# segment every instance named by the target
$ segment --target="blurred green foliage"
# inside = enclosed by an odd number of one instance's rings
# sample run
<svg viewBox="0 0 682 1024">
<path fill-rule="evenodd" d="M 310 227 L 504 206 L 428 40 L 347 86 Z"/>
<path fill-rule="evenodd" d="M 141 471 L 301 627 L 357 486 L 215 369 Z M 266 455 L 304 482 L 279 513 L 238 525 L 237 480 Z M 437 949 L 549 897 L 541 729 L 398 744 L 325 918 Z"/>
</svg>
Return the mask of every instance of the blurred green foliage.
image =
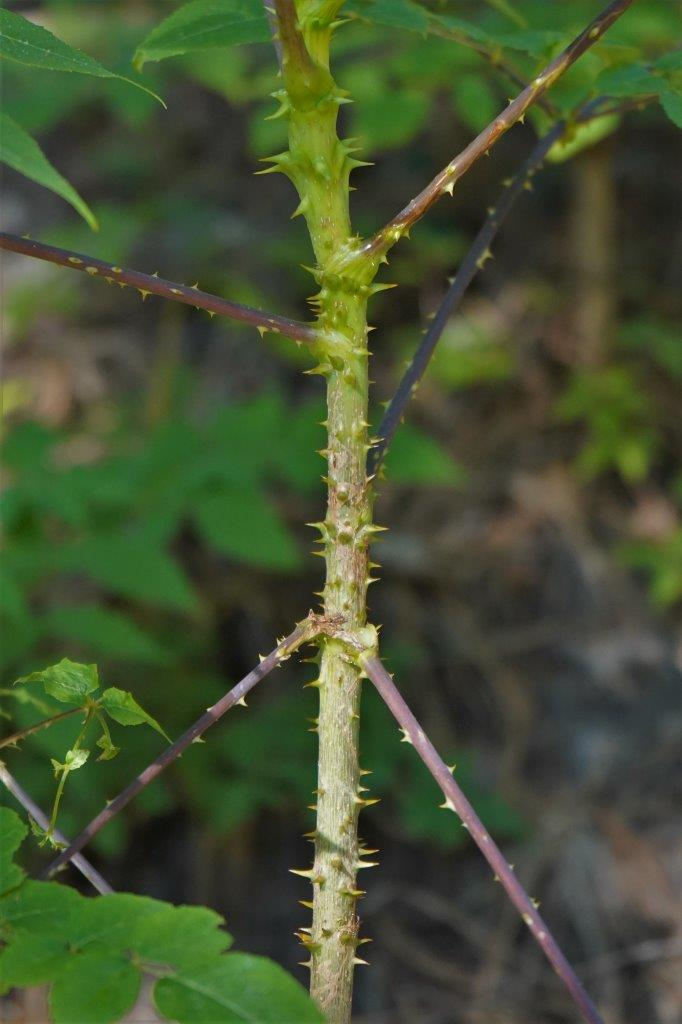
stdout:
<svg viewBox="0 0 682 1024">
<path fill-rule="evenodd" d="M 128 400 L 73 412 L 65 424 L 52 428 L 21 413 L 32 397 L 24 381 L 9 380 L 4 448 L 3 675 L 8 680 L 63 654 L 102 662 L 107 677 L 134 691 L 171 732 L 177 731 L 229 686 L 218 660 L 214 595 L 209 575 L 196 570 L 197 553 L 228 576 L 243 566 L 280 581 L 303 574 L 308 540 L 298 524 L 319 517 L 323 409 L 318 399 L 294 397 L 267 378 L 259 394 L 196 413 L 202 398 L 189 373 L 182 392 L 152 423 Z M 226 115 L 221 145 L 245 153 L 244 168 L 282 145 L 283 122 L 265 120 L 278 79 L 270 46 L 204 49 L 183 44 L 149 55 L 160 34 L 158 5 L 125 2 L 82 5 L 64 0 L 45 0 L 39 15 L 55 35 L 88 52 L 113 72 L 147 84 L 170 104 L 166 114 L 152 97 L 122 81 L 6 65 L 3 70 L 5 110 L 51 152 L 62 133 L 74 132 L 83 152 L 68 170 L 101 225 L 97 236 L 73 218 L 25 225 L 45 240 L 123 263 L 158 247 L 170 265 L 165 276 L 199 276 L 204 287 L 259 305 L 300 304 L 311 283 L 299 266 L 310 258 L 301 226 L 251 235 L 248 210 L 242 215 L 239 189 L 222 180 L 222 167 L 204 168 L 194 158 L 208 125 L 176 100 L 191 86 L 243 115 L 243 137 Z M 417 151 L 428 133 L 476 133 L 516 90 L 508 70 L 529 79 L 595 14 L 595 3 L 500 2 L 352 0 L 335 48 L 338 77 L 355 101 L 344 113 L 344 129 L 372 155 L 389 161 L 400 146 L 426 176 L 432 169 Z M 176 767 L 190 810 L 217 831 L 228 832 L 266 806 L 300 813 L 313 786 L 314 740 L 303 723 L 315 710 L 310 693 L 296 693 L 238 712 Z M 577 467 L 589 480 L 613 472 L 634 487 L 655 473 L 666 446 L 656 407 L 641 380 L 680 375 L 679 342 L 667 321 L 642 318 L 628 321 L 604 367 L 570 370 L 555 418 L 578 425 L 585 436 Z M 550 94 L 563 114 L 599 91 L 633 100 L 654 93 L 670 120 L 680 123 L 680 54 L 667 52 L 678 31 L 676 5 L 664 0 L 641 0 Z M 388 809 L 412 837 L 428 837 L 446 848 L 464 840 L 446 816 L 436 812 L 437 793 L 398 738 L 372 692 L 366 693 L 362 756 Z M 432 376 L 446 392 L 513 385 L 521 371 L 511 341 L 460 315 L 450 322 Z M 18 345 L 52 315 L 68 330 L 86 319 L 94 287 L 47 268 L 38 280 L 13 283 L 7 294 L 7 317 Z M 387 462 L 390 485 L 466 486 L 466 474 L 431 437 L 405 426 Z M 75 777 L 62 827 L 71 832 L 149 760 L 150 746 L 136 731 L 126 746 L 126 757 Z M 466 248 L 466 232 L 424 225 L 392 265 L 393 278 L 410 286 L 428 270 L 448 270 Z M 682 597 L 682 567 L 678 534 L 659 542 L 624 546 L 622 556 L 651 574 L 654 597 L 666 604 Z M 45 760 L 69 747 L 69 724 L 33 737 L 18 759 L 38 801 L 47 802 L 52 782 Z M 516 835 L 522 825 L 506 804 L 477 788 L 475 764 L 457 752 L 463 783 L 492 829 Z M 139 797 L 135 814 L 174 810 L 180 797 L 165 779 Z M 307 365 L 305 356 L 270 342 L 277 371 Z M 97 840 L 110 853 L 121 847 L 127 824 L 119 817 Z M 395 351 L 414 346 L 415 330 L 412 325 L 390 329 Z M 40 716 L 31 703 L 17 704 L 16 726 L 28 726 Z M 244 332 L 213 325 L 222 340 L 252 345 Z M 359 206 L 358 227 L 370 231 L 382 214 Z M 538 131 L 547 127 L 549 114 L 536 108 L 530 118 Z M 134 52 L 148 57 L 143 76 L 130 67 Z M 112 299 L 138 311 L 127 292 Z M 265 38 L 260 19 L 250 39 Z"/>
</svg>

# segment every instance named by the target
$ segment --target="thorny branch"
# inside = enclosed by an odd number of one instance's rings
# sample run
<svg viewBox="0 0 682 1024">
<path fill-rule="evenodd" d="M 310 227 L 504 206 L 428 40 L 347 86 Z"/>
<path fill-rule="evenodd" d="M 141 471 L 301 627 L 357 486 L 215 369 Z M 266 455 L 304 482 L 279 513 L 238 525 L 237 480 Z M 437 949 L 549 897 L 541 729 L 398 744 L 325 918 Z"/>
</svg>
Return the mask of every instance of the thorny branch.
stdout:
<svg viewBox="0 0 682 1024">
<path fill-rule="evenodd" d="M 173 743 L 169 746 L 100 812 L 54 860 L 43 873 L 43 877 L 49 878 L 65 865 L 118 813 L 136 796 L 181 755 L 188 746 L 195 742 L 231 708 L 238 703 L 245 704 L 245 696 L 257 683 L 288 658 L 298 648 L 316 637 L 324 628 L 324 620 L 311 613 L 266 656 L 261 659 L 260 664 L 249 673 L 201 716 Z"/>
<path fill-rule="evenodd" d="M 426 371 L 451 315 L 462 299 L 469 286 L 490 257 L 490 246 L 520 195 L 530 187 L 531 180 L 541 167 L 550 149 L 566 132 L 570 126 L 585 123 L 595 117 L 620 112 L 621 104 L 607 109 L 603 105 L 608 102 L 608 97 L 599 97 L 585 106 L 572 121 L 564 120 L 556 124 L 537 143 L 514 177 L 510 180 L 496 205 L 490 209 L 486 220 L 464 258 L 388 405 L 377 431 L 377 442 L 368 454 L 368 473 L 377 474 L 382 466 L 391 443 L 407 407 Z M 637 103 L 647 102 L 646 96 Z"/>
<path fill-rule="evenodd" d="M 361 666 L 378 691 L 402 729 L 404 741 L 412 744 L 445 796 L 443 807 L 456 813 L 494 872 L 495 880 L 500 882 L 531 933 L 563 983 L 587 1024 L 604 1024 L 602 1018 L 537 910 L 537 905 L 527 894 L 508 863 L 453 777 L 451 769 L 444 763 L 403 698 L 390 675 L 374 653 L 358 655 Z"/>
<path fill-rule="evenodd" d="M 24 790 L 2 762 L 0 762 L 0 781 L 42 829 L 48 832 L 50 823 L 48 817 Z M 92 865 L 80 854 L 76 853 L 72 859 L 73 864 L 93 886 L 97 892 L 103 895 L 113 893 L 113 889 Z M 68 846 L 69 840 L 57 829 L 52 829 L 52 835 L 61 844 Z"/>
<path fill-rule="evenodd" d="M 402 237 L 406 236 L 413 225 L 446 193 L 452 195 L 455 183 L 515 124 L 522 119 L 527 111 L 568 69 L 582 54 L 599 40 L 607 30 L 632 4 L 634 0 L 613 0 L 555 59 L 551 61 L 515 99 L 459 154 L 402 210 L 382 229 L 359 249 L 363 256 L 381 257 Z"/>
<path fill-rule="evenodd" d="M 102 278 L 109 283 L 115 283 L 122 287 L 130 286 L 138 290 L 144 300 L 150 294 L 205 310 L 211 315 L 219 315 L 254 326 L 263 334 L 267 331 L 286 336 L 298 342 L 313 343 L 318 340 L 318 333 L 312 325 L 274 314 L 269 314 L 248 306 L 233 302 L 200 290 L 197 285 L 189 286 L 162 279 L 155 274 L 151 275 L 113 265 L 100 259 L 66 250 L 30 239 L 0 232 L 0 248 L 84 272 L 91 276 Z"/>
</svg>

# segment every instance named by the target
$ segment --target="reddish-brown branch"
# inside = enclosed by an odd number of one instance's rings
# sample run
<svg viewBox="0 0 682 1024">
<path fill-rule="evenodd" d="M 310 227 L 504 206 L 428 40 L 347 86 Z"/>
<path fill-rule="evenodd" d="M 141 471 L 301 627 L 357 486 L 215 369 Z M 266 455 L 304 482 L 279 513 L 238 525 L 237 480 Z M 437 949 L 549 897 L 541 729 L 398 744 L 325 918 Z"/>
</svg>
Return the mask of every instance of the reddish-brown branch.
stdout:
<svg viewBox="0 0 682 1024">
<path fill-rule="evenodd" d="M 296 626 L 293 632 L 285 638 L 250 672 L 203 715 L 111 801 L 107 805 L 55 859 L 43 873 L 43 877 L 50 877 L 67 863 L 117 814 L 186 750 L 189 745 L 196 741 L 231 708 L 244 700 L 246 694 L 262 679 L 289 657 L 298 647 L 314 638 L 320 631 L 321 627 L 318 619 L 312 614 Z"/>
<path fill-rule="evenodd" d="M 411 743 L 444 794 L 446 801 L 443 806 L 455 811 L 492 869 L 496 880 L 500 882 L 526 925 L 566 988 L 587 1024 L 603 1024 L 602 1018 L 528 895 L 464 794 L 454 779 L 451 771 L 443 761 L 426 735 L 378 657 L 365 655 L 361 657 L 361 664 L 366 674 L 375 686 L 403 731 L 405 739 Z"/>
<path fill-rule="evenodd" d="M 0 749 L 4 747 L 15 745 L 37 732 L 49 727 L 53 724 L 65 718 L 73 715 L 79 712 L 84 712 L 84 708 L 76 707 L 52 716 L 22 730 L 16 732 L 0 740 Z"/>
<path fill-rule="evenodd" d="M 0 763 L 0 781 L 42 829 L 48 832 L 50 823 L 48 817 L 23 789 L 1 761 Z M 108 894 L 114 891 L 111 887 L 95 868 L 81 854 L 75 854 L 72 860 L 73 864 L 100 894 Z M 69 841 L 58 829 L 54 829 L 52 833 L 57 842 L 68 846 Z"/>
<path fill-rule="evenodd" d="M 311 325 L 274 314 L 269 314 L 248 306 L 233 302 L 200 290 L 195 286 L 191 287 L 166 280 L 159 277 L 120 267 L 90 256 L 76 253 L 30 239 L 0 232 L 0 248 L 86 273 L 122 287 L 130 286 L 138 290 L 144 299 L 150 294 L 205 310 L 211 314 L 225 317 L 254 326 L 262 332 L 268 331 L 286 336 L 299 342 L 314 343 L 318 337 L 316 329 Z"/>
<path fill-rule="evenodd" d="M 445 193 L 451 194 L 455 183 L 516 123 L 523 118 L 526 112 L 586 50 L 596 43 L 613 23 L 627 10 L 634 0 L 613 0 L 555 59 L 551 61 L 517 97 L 459 154 L 402 210 L 392 220 L 361 248 L 363 255 L 380 255 L 388 251 L 430 208 Z"/>
<path fill-rule="evenodd" d="M 375 474 L 380 471 L 391 443 L 408 405 L 425 373 L 450 318 L 476 276 L 483 268 L 490 254 L 490 247 L 503 223 L 513 208 L 516 201 L 530 185 L 531 179 L 540 168 L 553 144 L 561 138 L 571 122 L 562 120 L 537 142 L 530 155 L 507 185 L 499 200 L 489 211 L 486 220 L 460 265 L 446 293 L 389 403 L 376 433 L 376 442 L 368 454 L 368 474 Z M 579 125 L 606 114 L 620 114 L 634 105 L 641 107 L 653 98 L 645 96 L 633 101 L 608 106 L 609 98 L 605 96 L 591 101 L 575 115 L 573 123 Z"/>
</svg>

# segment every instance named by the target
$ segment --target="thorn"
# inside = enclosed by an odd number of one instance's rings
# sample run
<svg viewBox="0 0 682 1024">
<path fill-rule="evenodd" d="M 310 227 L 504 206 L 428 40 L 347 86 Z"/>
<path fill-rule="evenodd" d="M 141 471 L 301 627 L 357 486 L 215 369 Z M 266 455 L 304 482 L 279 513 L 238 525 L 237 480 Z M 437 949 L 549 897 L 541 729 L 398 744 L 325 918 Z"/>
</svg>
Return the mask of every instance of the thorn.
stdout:
<svg viewBox="0 0 682 1024">
<path fill-rule="evenodd" d="M 298 902 L 307 909 L 313 909 L 314 905 L 312 901 L 304 900 L 299 900 Z"/>
<path fill-rule="evenodd" d="M 438 806 L 442 809 L 447 809 L 452 811 L 456 813 L 455 807 L 449 797 L 444 802 Z"/>
</svg>

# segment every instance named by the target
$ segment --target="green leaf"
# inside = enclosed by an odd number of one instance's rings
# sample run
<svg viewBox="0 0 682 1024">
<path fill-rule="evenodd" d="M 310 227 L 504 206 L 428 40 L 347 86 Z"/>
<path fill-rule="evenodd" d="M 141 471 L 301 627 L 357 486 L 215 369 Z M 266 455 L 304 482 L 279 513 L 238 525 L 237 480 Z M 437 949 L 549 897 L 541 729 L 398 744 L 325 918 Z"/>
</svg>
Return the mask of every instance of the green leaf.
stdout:
<svg viewBox="0 0 682 1024">
<path fill-rule="evenodd" d="M 429 27 L 429 13 L 411 0 L 372 0 L 372 3 L 354 3 L 348 5 L 348 11 L 375 23 L 420 32 L 426 32 Z"/>
<path fill-rule="evenodd" d="M 632 64 L 630 65 L 606 70 L 599 75 L 594 84 L 594 88 L 599 94 L 615 97 L 630 97 L 651 94 L 657 94 L 662 83 L 662 79 L 653 75 L 647 66 L 640 64 Z"/>
<path fill-rule="evenodd" d="M 682 94 L 665 85 L 660 87 L 659 94 L 659 99 L 662 107 L 668 117 L 678 128 L 682 128 Z"/>
<path fill-rule="evenodd" d="M 115 746 L 109 735 L 104 731 L 96 742 L 96 746 L 100 748 L 102 752 L 97 759 L 99 761 L 104 761 L 111 760 L 117 756 L 120 752 L 120 748 Z"/>
<path fill-rule="evenodd" d="M 173 560 L 161 549 L 141 538 L 100 534 L 69 546 L 64 545 L 57 555 L 57 566 L 68 571 L 84 571 L 104 586 L 130 599 L 145 601 L 176 611 L 186 611 L 194 604 L 195 598 L 182 572 Z"/>
<path fill-rule="evenodd" d="M 99 685 L 97 666 L 93 664 L 89 665 L 79 664 L 65 657 L 59 663 L 16 680 L 14 684 L 38 682 L 42 684 L 47 694 L 62 702 L 81 705 L 89 693 L 93 692 L 98 689 Z"/>
<path fill-rule="evenodd" d="M 253 489 L 229 488 L 202 498 L 194 512 L 197 525 L 207 541 L 221 552 L 243 562 L 275 570 L 285 570 L 297 567 L 300 561 L 298 551 L 292 538 L 279 517 L 263 495 Z"/>
<path fill-rule="evenodd" d="M 394 482 L 409 484 L 458 484 L 463 482 L 465 475 L 461 467 L 457 465 L 436 441 L 415 427 L 406 424 L 401 426 L 396 434 L 387 457 L 388 478 Z"/>
<path fill-rule="evenodd" d="M 30 987 L 49 983 L 69 962 L 69 955 L 62 940 L 57 937 L 36 935 L 29 932 L 20 932 L 12 936 L 12 942 L 0 953 L 0 994 L 14 987 Z"/>
<path fill-rule="evenodd" d="M 109 70 L 92 57 L 60 40 L 46 29 L 17 14 L 4 10 L 0 10 L 0 57 L 31 67 L 40 69 L 82 74 L 95 77 L 121 80 L 140 89 L 165 105 L 159 96 L 143 85 Z"/>
<path fill-rule="evenodd" d="M 163 663 L 167 661 L 167 652 L 150 636 L 144 632 L 127 616 L 108 608 L 92 605 L 81 605 L 68 607 L 59 607 L 48 611 L 40 623 L 42 633 L 80 643 L 96 652 L 97 656 L 118 658 L 153 663 Z"/>
<path fill-rule="evenodd" d="M 4 894 L 21 883 L 25 875 L 24 871 L 17 865 L 13 863 L 14 855 L 28 833 L 27 827 L 15 812 L 5 807 L 0 807 L 0 894 Z"/>
<path fill-rule="evenodd" d="M 157 26 L 152 31 L 138 47 L 133 59 L 134 66 L 140 70 L 146 61 L 156 61 L 194 51 L 254 42 L 269 42 L 271 37 L 269 26 L 261 0 L 194 0 L 177 10 Z"/>
<path fill-rule="evenodd" d="M 56 778 L 65 773 L 69 773 L 82 767 L 87 761 L 89 757 L 89 750 L 79 748 L 67 751 L 63 764 L 52 757 L 51 762 Z"/>
<path fill-rule="evenodd" d="M 54 1024 L 110 1024 L 121 1019 L 133 1006 L 138 996 L 141 978 L 139 970 L 126 957 L 98 951 L 87 951 L 77 956 L 73 956 L 68 964 L 59 971 L 50 994 L 50 1003 Z"/>
<path fill-rule="evenodd" d="M 682 49 L 677 49 L 663 55 L 655 61 L 655 67 L 664 72 L 673 72 L 682 70 Z"/>
<path fill-rule="evenodd" d="M 585 124 L 576 125 L 573 131 L 556 142 L 551 148 L 547 156 L 547 160 L 554 163 L 564 163 L 586 149 L 594 145 L 612 133 L 619 126 L 621 118 L 616 114 L 608 114 L 591 120 Z"/>
<path fill-rule="evenodd" d="M 169 738 L 157 721 L 151 716 L 139 705 L 130 692 L 115 687 L 111 687 L 104 691 L 101 700 L 101 705 L 110 717 L 115 721 L 124 726 L 135 726 L 145 724 L 149 725 L 170 742 Z"/>
<path fill-rule="evenodd" d="M 145 916 L 137 921 L 131 934 L 131 944 L 141 958 L 155 964 L 162 964 L 176 969 L 193 967 L 221 954 L 232 944 L 232 938 L 221 926 L 224 920 L 209 908 L 190 906 L 175 907 L 159 903 L 157 912 Z"/>
<path fill-rule="evenodd" d="M 471 73 L 458 75 L 457 80 L 453 93 L 453 101 L 462 123 L 473 131 L 478 132 L 494 118 L 500 107 L 500 103 L 490 85 L 481 75 Z"/>
<path fill-rule="evenodd" d="M 4 163 L 25 176 L 59 195 L 74 207 L 94 230 L 98 230 L 98 223 L 90 208 L 71 185 L 53 166 L 47 159 L 38 144 L 24 129 L 5 113 L 0 113 L 0 159 Z"/>
<path fill-rule="evenodd" d="M 154 988 L 154 1001 L 160 1012 L 179 1024 L 237 1024 L 243 1022 L 262 1024 L 322 1024 L 323 1018 L 303 988 L 280 967 L 267 959 L 240 953 L 230 953 L 216 961 L 159 981 Z"/>
</svg>

